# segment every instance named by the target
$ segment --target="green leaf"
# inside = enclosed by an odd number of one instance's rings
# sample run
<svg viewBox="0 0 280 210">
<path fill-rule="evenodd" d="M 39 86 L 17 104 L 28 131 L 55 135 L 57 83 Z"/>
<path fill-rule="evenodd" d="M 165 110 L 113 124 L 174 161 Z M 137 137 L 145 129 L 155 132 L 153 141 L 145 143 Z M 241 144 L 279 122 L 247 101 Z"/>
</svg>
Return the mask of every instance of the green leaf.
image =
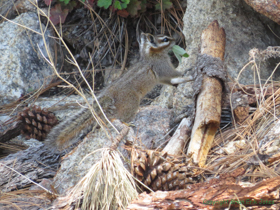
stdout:
<svg viewBox="0 0 280 210">
<path fill-rule="evenodd" d="M 127 5 L 130 3 L 130 0 L 122 0 L 123 3 Z"/>
<path fill-rule="evenodd" d="M 120 1 L 116 0 L 114 3 L 114 8 L 121 10 L 127 8 L 127 4 L 131 1 L 129 0 L 122 0 Z"/>
<path fill-rule="evenodd" d="M 122 9 L 128 8 L 127 7 L 130 2 L 130 0 L 121 0 L 122 3 L 121 4 Z"/>
<path fill-rule="evenodd" d="M 175 53 L 174 54 L 179 62 L 180 63 L 182 63 L 182 59 L 180 55 Z"/>
<path fill-rule="evenodd" d="M 185 57 L 189 57 L 189 56 L 185 50 L 179 46 L 178 45 L 174 45 L 172 48 L 172 51 L 175 53 L 179 54 L 181 56 Z"/>
<path fill-rule="evenodd" d="M 178 45 L 174 45 L 172 48 L 172 50 L 179 62 L 181 63 L 181 59 L 182 61 L 181 57 L 189 57 L 189 56 L 185 50 L 179 46 Z"/>
<path fill-rule="evenodd" d="M 159 10 L 162 11 L 160 10 L 164 11 L 166 9 L 170 9 L 173 5 L 171 1 L 169 0 L 162 0 L 162 1 L 156 4 L 155 6 L 156 10 Z"/>
<path fill-rule="evenodd" d="M 77 5 L 77 2 L 75 1 L 70 1 L 67 7 L 69 10 L 70 13 Z"/>
<path fill-rule="evenodd" d="M 103 8 L 108 9 L 111 4 L 112 4 L 112 0 L 98 0 L 97 5 L 100 7 L 105 7 Z"/>
<path fill-rule="evenodd" d="M 131 16 L 133 16 L 137 15 L 139 9 L 140 11 L 141 7 L 141 2 L 137 0 L 130 0 L 130 2 L 127 7 L 127 10 Z"/>
<path fill-rule="evenodd" d="M 34 91 L 34 89 L 30 87 L 30 88 L 27 89 L 28 94 L 29 93 Z"/>
<path fill-rule="evenodd" d="M 62 2 L 63 2 L 67 5 L 68 4 L 70 0 L 58 0 Z"/>
<path fill-rule="evenodd" d="M 141 3 L 140 7 L 141 5 L 141 12 L 145 12 L 147 7 L 147 0 L 142 0 Z"/>
<path fill-rule="evenodd" d="M 115 1 L 114 4 L 114 8 L 121 10 L 121 3 L 119 1 Z"/>
</svg>

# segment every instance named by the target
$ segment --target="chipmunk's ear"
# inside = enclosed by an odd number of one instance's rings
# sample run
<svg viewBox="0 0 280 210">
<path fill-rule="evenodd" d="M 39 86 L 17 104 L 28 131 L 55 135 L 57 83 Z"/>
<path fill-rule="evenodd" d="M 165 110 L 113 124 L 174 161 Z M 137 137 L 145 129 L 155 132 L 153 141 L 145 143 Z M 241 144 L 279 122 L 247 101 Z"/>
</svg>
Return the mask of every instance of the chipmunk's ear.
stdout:
<svg viewBox="0 0 280 210">
<path fill-rule="evenodd" d="M 141 32 L 140 38 L 141 39 L 137 40 L 141 50 L 142 48 L 143 50 L 144 44 L 145 42 L 146 44 L 147 37 L 145 33 Z"/>
<path fill-rule="evenodd" d="M 139 27 L 140 22 L 142 18 L 142 16 L 140 16 L 140 17 L 137 24 L 136 29 L 136 38 L 139 45 L 140 47 L 141 43 L 141 37 L 142 33 L 143 33 Z"/>
<path fill-rule="evenodd" d="M 145 33 L 140 30 L 140 32 L 136 33 L 136 38 L 139 45 L 141 45 L 142 40 L 144 37 L 142 36 L 145 36 Z"/>
</svg>

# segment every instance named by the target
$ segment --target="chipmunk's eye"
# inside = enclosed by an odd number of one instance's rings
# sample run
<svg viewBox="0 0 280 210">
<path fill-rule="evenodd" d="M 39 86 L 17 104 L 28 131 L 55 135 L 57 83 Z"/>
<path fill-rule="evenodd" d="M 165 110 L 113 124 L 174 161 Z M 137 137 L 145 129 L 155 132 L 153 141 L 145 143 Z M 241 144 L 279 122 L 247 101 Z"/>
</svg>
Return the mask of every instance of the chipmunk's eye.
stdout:
<svg viewBox="0 0 280 210">
<path fill-rule="evenodd" d="M 164 38 L 163 41 L 164 42 L 168 42 L 170 40 L 168 38 Z"/>
</svg>

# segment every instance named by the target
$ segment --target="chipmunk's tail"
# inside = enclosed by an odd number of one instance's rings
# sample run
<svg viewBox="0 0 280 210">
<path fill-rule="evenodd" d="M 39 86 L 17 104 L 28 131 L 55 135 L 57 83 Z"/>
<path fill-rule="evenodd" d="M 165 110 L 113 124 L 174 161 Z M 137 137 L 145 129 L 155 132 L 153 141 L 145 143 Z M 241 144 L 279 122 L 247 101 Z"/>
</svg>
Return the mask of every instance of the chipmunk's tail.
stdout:
<svg viewBox="0 0 280 210">
<path fill-rule="evenodd" d="M 49 147 L 54 150 L 61 150 L 66 148 L 77 142 L 78 140 L 77 136 L 80 134 L 85 134 L 90 131 L 95 121 L 89 109 L 84 108 L 74 115 L 68 119 L 55 126 L 48 135 L 46 141 L 45 139 L 45 144 Z"/>
</svg>

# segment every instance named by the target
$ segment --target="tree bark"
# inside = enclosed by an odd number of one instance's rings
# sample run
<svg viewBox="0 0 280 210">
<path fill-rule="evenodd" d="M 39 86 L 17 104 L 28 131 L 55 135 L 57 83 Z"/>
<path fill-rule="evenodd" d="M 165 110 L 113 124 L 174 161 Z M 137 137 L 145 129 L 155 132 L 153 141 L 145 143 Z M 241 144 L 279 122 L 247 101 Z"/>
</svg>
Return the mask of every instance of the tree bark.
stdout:
<svg viewBox="0 0 280 210">
<path fill-rule="evenodd" d="M 264 15 L 272 20 L 278 24 L 280 24 L 280 2 L 277 0 L 245 0 L 245 2 L 249 5 L 256 11 Z"/>
<path fill-rule="evenodd" d="M 8 156 L 0 160 L 0 190 L 3 192 L 7 192 L 24 188 L 30 185 L 33 181 L 38 183 L 43 179 L 53 178 L 61 162 L 59 162 L 61 154 L 52 153 L 47 147 L 43 145 L 44 146 L 35 146 Z"/>
<path fill-rule="evenodd" d="M 271 178 L 258 183 L 254 186 L 246 187 L 236 184 L 236 177 L 243 173 L 244 169 L 240 168 L 230 174 L 222 175 L 217 179 L 212 179 L 207 182 L 190 185 L 188 189 L 177 191 L 170 191 L 166 192 L 160 191 L 154 192 L 149 194 L 143 193 L 138 196 L 137 200 L 133 201 L 127 208 L 127 210 L 150 210 L 155 209 L 159 210 L 178 209 L 188 210 L 199 209 L 224 209 L 229 207 L 238 209 L 242 206 L 250 206 L 250 209 L 278 209 L 280 201 L 278 197 L 277 190 L 280 186 L 280 177 Z"/>
</svg>

